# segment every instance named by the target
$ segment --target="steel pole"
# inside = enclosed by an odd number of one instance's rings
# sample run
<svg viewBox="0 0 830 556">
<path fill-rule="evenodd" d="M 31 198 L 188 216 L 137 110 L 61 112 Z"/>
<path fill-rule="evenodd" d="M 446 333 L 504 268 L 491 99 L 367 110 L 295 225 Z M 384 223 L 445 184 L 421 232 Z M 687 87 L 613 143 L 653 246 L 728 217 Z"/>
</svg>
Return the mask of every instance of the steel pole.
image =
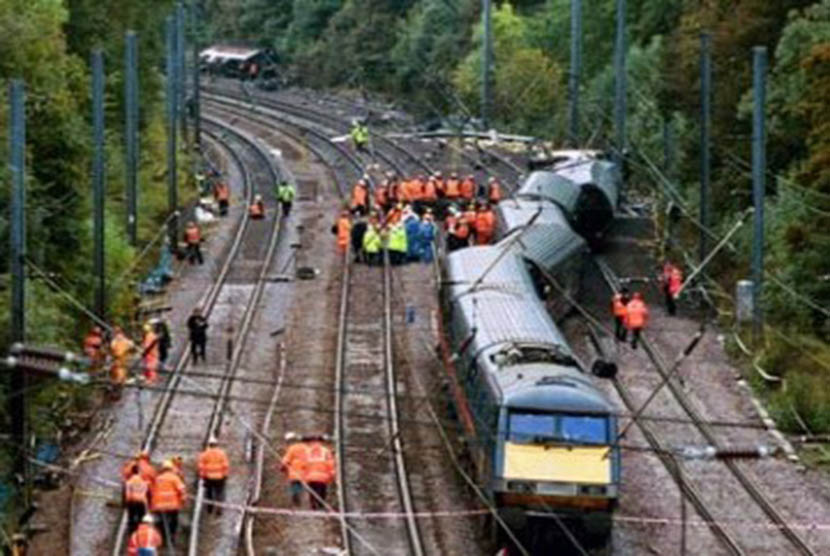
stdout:
<svg viewBox="0 0 830 556">
<path fill-rule="evenodd" d="M 105 275 L 105 243 L 104 232 L 105 178 L 104 109 L 104 78 L 103 53 L 99 48 L 92 52 L 91 59 L 92 70 L 93 140 L 93 166 L 92 170 L 93 192 L 93 270 L 95 278 L 95 311 L 98 318 L 105 321 L 106 286 Z"/>
<path fill-rule="evenodd" d="M 699 220 L 700 224 L 699 247 L 699 261 L 705 260 L 708 253 L 708 232 L 710 225 L 710 184 L 711 168 L 710 145 L 711 111 L 711 36 L 708 32 L 700 35 L 701 47 L 700 61 L 701 81 L 701 93 L 700 160 L 701 168 Z"/>
<path fill-rule="evenodd" d="M 761 303 L 763 288 L 764 260 L 764 212 L 766 153 L 765 111 L 767 60 L 767 47 L 759 46 L 753 49 L 754 63 L 753 93 L 754 97 L 753 118 L 752 158 L 754 220 L 754 230 L 752 256 L 753 286 L 753 337 L 756 344 L 762 339 L 763 327 L 763 314 Z"/>
<path fill-rule="evenodd" d="M 482 95 L 481 118 L 484 129 L 488 129 L 489 124 L 491 97 L 491 75 L 492 57 L 491 0 L 483 0 L 483 39 L 482 84 Z"/>
<path fill-rule="evenodd" d="M 131 246 L 135 246 L 137 242 L 137 193 L 138 171 L 138 83 L 137 60 L 137 37 L 135 32 L 129 30 L 126 34 L 125 65 L 125 139 L 126 145 L 125 154 L 127 217 L 126 226 L 127 236 Z"/>
<path fill-rule="evenodd" d="M 176 51 L 176 78 L 177 90 L 176 109 L 181 129 L 182 141 L 187 142 L 186 108 L 186 63 L 185 58 L 186 54 L 185 49 L 186 40 L 185 35 L 185 15 L 183 3 L 178 2 L 175 9 L 176 37 L 175 45 Z"/>
<path fill-rule="evenodd" d="M 199 50 L 200 46 L 199 35 L 199 6 L 195 1 L 191 4 L 192 8 L 191 19 L 192 33 L 193 69 L 193 117 L 194 143 L 198 149 L 201 148 L 200 92 L 200 73 Z"/>
<path fill-rule="evenodd" d="M 579 117 L 579 89 L 581 76 L 582 56 L 582 0 L 571 0 L 571 55 L 569 89 L 569 133 L 572 146 L 578 147 L 580 142 Z"/>
<path fill-rule="evenodd" d="M 170 215 L 168 227 L 168 232 L 171 248 L 175 250 L 178 243 L 178 217 L 176 213 L 178 209 L 177 192 L 177 117 L 176 103 L 177 98 L 176 85 L 177 81 L 176 72 L 176 30 L 174 17 L 169 15 L 166 19 L 166 96 L 167 128 L 167 163 L 168 185 L 168 208 Z"/>
<path fill-rule="evenodd" d="M 25 266 L 26 248 L 25 203 L 25 146 L 26 142 L 25 97 L 24 82 L 18 78 L 10 82 L 9 97 L 9 160 L 8 164 L 11 182 L 10 225 L 10 239 L 11 307 L 9 340 L 13 343 L 24 342 L 26 338 L 25 305 Z M 13 445 L 20 447 L 25 446 L 27 426 L 26 419 L 26 398 L 27 378 L 23 372 L 9 372 L 9 392 L 17 395 L 7 396 Z M 28 506 L 28 466 L 25 452 L 19 451 L 15 458 L 14 471 L 24 477 L 24 501 Z"/>
<path fill-rule="evenodd" d="M 614 160 L 622 169 L 626 148 L 626 79 L 626 38 L 625 34 L 626 28 L 625 20 L 626 16 L 626 0 L 617 0 L 616 7 L 616 35 L 614 60 L 615 86 L 614 120 L 615 128 L 615 153 Z"/>
</svg>

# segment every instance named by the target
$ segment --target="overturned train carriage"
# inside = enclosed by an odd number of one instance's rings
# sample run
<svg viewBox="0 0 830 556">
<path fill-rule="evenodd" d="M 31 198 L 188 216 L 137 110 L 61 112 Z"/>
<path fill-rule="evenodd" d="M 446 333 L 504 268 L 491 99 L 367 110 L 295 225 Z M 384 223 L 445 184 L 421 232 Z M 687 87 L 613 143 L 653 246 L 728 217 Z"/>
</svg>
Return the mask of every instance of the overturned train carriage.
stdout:
<svg viewBox="0 0 830 556">
<path fill-rule="evenodd" d="M 576 232 L 591 242 L 600 240 L 612 222 L 618 203 L 622 177 L 617 165 L 612 162 L 597 158 L 591 151 L 568 151 L 557 159 L 550 169 L 532 172 L 518 190 L 516 197 L 521 199 L 553 202 L 562 209 Z"/>
<path fill-rule="evenodd" d="M 534 293 L 531 281 L 523 268 L 519 257 L 511 254 L 499 260 L 485 279 L 475 283 L 475 277 L 494 262 L 485 255 L 477 255 L 479 265 L 463 251 L 449 255 L 445 269 L 448 336 L 465 409 L 472 417 L 468 423 L 472 461 L 480 479 L 487 484 L 494 503 L 505 511 L 513 527 L 520 527 L 529 513 L 554 511 L 569 518 L 570 525 L 585 529 L 593 538 L 604 538 L 610 527 L 610 513 L 616 502 L 620 470 L 619 453 L 612 445 L 618 427 L 613 406 L 580 369 L 560 331 Z"/>
</svg>

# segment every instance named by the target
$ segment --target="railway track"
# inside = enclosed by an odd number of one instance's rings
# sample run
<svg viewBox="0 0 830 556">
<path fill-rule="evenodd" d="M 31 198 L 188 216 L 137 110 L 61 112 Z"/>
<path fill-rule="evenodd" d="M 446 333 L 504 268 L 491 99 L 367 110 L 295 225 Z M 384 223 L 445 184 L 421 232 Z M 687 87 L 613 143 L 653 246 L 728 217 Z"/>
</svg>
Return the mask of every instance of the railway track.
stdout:
<svg viewBox="0 0 830 556">
<path fill-rule="evenodd" d="M 787 544 L 795 553 L 809 556 L 818 554 L 788 525 L 787 520 L 767 497 L 754 479 L 747 474 L 740 463 L 734 460 L 724 459 L 721 464 L 727 467 L 730 474 L 773 525 L 774 529 L 785 539 Z M 722 448 L 723 444 L 706 423 L 706 421 L 670 373 L 670 365 L 649 340 L 644 337 L 642 343 L 644 349 L 649 359 L 671 393 L 672 397 L 694 424 L 694 429 L 708 444 L 717 448 Z M 735 539 L 735 535 L 726 532 L 707 507 L 701 515 L 716 535 L 733 554 L 742 554 L 747 553 Z M 619 291 L 620 279 L 606 261 L 600 257 L 595 257 L 595 261 L 607 286 L 614 292 Z M 630 410 L 636 410 L 632 397 L 623 391 L 620 393 Z M 699 500 L 689 495 L 689 499 L 697 509 Z M 691 494 L 686 480 L 684 484 L 686 495 Z M 618 391 L 621 386 L 617 380 Z M 644 423 L 639 422 L 641 429 Z"/>
<path fill-rule="evenodd" d="M 338 436 L 338 497 L 342 511 L 341 524 L 346 554 L 424 554 L 413 504 L 403 452 L 398 416 L 395 368 L 392 341 L 391 292 L 391 274 L 388 259 L 384 261 L 381 277 L 379 269 L 363 265 L 351 265 L 348 252 L 344 257 L 344 274 L 339 322 L 338 353 L 336 375 L 336 429 Z M 353 519 L 342 514 L 349 513 L 393 512 L 405 514 L 404 520 L 373 520 Z M 379 387 L 385 385 L 385 397 L 360 392 L 361 387 Z M 377 303 L 379 289 L 382 293 L 383 304 Z"/>
<path fill-rule="evenodd" d="M 191 404 L 185 410 L 187 415 L 178 415 L 174 425 L 180 432 L 183 426 L 182 419 L 191 420 L 196 429 L 207 421 L 209 427 L 202 429 L 205 433 L 197 438 L 198 445 L 186 446 L 181 438 L 174 438 L 171 448 L 179 451 L 186 447 L 192 453 L 198 453 L 208 436 L 217 433 L 236 369 L 234 364 L 228 364 L 220 378 L 202 379 L 198 381 L 187 376 L 187 365 L 190 359 L 189 352 L 184 350 L 178 360 L 149 424 L 141 448 L 152 452 L 164 442 L 171 431 L 164 430 L 170 425 L 168 415 L 177 411 L 177 394 L 184 383 L 195 385 L 201 390 L 209 392 L 214 400 L 213 405 L 201 403 Z M 238 258 L 252 255 L 256 250 L 255 244 L 261 244 L 261 238 L 251 231 L 247 211 L 245 211 L 228 254 L 217 275 L 199 304 L 206 316 L 212 314 L 222 296 L 228 295 L 230 278 L 240 280 L 240 276 L 233 276 Z M 247 152 L 248 161 L 236 149 L 228 148 L 236 164 L 243 172 L 246 206 L 252 199 L 256 188 L 253 182 L 269 178 L 276 179 L 276 175 L 269 159 L 250 139 L 228 127 L 216 122 L 209 122 L 210 126 L 221 130 L 222 142 L 228 143 L 228 136 Z M 201 484 L 194 507 L 193 525 L 187 549 L 188 554 L 198 554 L 199 530 L 198 524 L 203 501 Z M 119 556 L 123 554 L 127 538 L 127 513 L 122 513 L 112 553 Z M 248 322 L 255 308 L 262 281 L 261 271 L 244 306 L 243 323 Z M 279 228 L 278 219 L 274 217 L 271 224 L 270 240 L 266 256 L 261 268 L 267 268 Z M 244 324 L 235 340 L 239 350 L 247 334 Z M 253 175 L 250 166 L 259 164 L 257 175 Z M 188 436 L 188 441 L 193 442 L 194 438 Z"/>
<path fill-rule="evenodd" d="M 392 351 L 391 304 L 389 292 L 391 271 L 384 267 L 382 282 L 384 305 L 373 301 L 381 297 L 379 271 L 363 266 L 351 266 L 346 258 L 343 262 L 344 273 L 341 296 L 341 311 L 350 310 L 348 316 L 341 312 L 339 344 L 344 351 L 338 351 L 336 368 L 335 405 L 338 410 L 334 428 L 338 454 L 338 502 L 341 512 L 341 539 L 348 554 L 379 553 L 424 554 L 423 543 L 415 517 L 416 508 L 411 495 L 403 445 L 405 436 L 399 428 L 394 358 Z M 337 165 L 341 174 L 345 168 L 336 161 L 344 161 L 360 175 L 369 165 L 341 145 L 330 141 L 329 135 L 341 131 L 344 124 L 317 116 L 310 118 L 302 108 L 282 106 L 281 110 L 236 99 L 205 95 L 209 111 L 272 130 L 276 122 L 280 128 L 279 134 L 284 134 L 305 145 L 320 158 Z M 418 155 L 388 140 L 374 154 L 374 158 L 404 176 L 403 165 L 431 171 L 429 167 Z M 243 526 L 246 553 L 255 554 L 255 514 L 247 514 Z M 257 456 L 257 468 L 248 502 L 254 507 L 262 498 L 262 456 Z M 393 521 L 356 519 L 353 514 L 368 511 L 396 514 Z M 385 389 L 385 396 L 366 394 L 366 384 Z M 390 531 L 397 531 L 394 543 L 390 539 Z M 376 289 L 366 299 L 366 288 Z M 365 363 L 374 359 L 374 367 Z M 346 189 L 341 186 L 341 194 L 346 195 Z"/>
</svg>

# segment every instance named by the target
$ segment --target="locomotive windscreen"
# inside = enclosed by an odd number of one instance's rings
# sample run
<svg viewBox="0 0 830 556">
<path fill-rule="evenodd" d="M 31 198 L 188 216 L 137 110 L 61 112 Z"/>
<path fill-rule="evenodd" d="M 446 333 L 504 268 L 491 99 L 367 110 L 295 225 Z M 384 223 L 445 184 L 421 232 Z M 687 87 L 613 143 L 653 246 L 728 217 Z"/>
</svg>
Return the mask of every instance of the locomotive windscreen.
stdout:
<svg viewBox="0 0 830 556">
<path fill-rule="evenodd" d="M 609 430 L 609 422 L 608 417 L 589 415 L 553 414 L 516 412 L 511 412 L 508 427 L 508 437 L 510 442 L 517 444 L 575 444 L 606 445 L 610 441 Z"/>
</svg>

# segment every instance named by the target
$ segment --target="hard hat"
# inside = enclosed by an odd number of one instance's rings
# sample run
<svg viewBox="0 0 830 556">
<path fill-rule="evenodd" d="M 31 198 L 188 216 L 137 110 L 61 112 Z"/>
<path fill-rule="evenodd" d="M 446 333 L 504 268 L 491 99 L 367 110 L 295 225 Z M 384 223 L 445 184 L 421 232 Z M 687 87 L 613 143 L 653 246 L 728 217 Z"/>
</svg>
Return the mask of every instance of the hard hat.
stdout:
<svg viewBox="0 0 830 556">
<path fill-rule="evenodd" d="M 642 295 L 641 292 L 634 292 L 633 297 L 635 299 L 642 299 Z"/>
<path fill-rule="evenodd" d="M 297 433 L 290 431 L 285 434 L 285 441 L 289 442 L 297 440 L 299 437 Z"/>
<path fill-rule="evenodd" d="M 167 459 L 162 464 L 162 469 L 166 470 L 170 470 L 174 469 L 174 465 L 172 461 L 173 460 Z"/>
<path fill-rule="evenodd" d="M 146 513 L 142 519 L 142 522 L 145 523 L 150 524 L 154 524 L 155 520 L 153 515 L 149 513 Z"/>
<path fill-rule="evenodd" d="M 140 450 L 137 454 L 136 458 L 143 459 L 149 459 L 149 451 L 145 450 Z"/>
<path fill-rule="evenodd" d="M 214 445 L 218 444 L 218 440 L 216 436 L 215 435 L 211 435 L 208 440 L 208 445 Z"/>
<path fill-rule="evenodd" d="M 143 329 L 146 332 L 151 332 L 152 330 L 152 326 L 149 322 L 144 324 Z"/>
<path fill-rule="evenodd" d="M 488 181 L 490 183 L 492 183 L 496 181 L 496 178 L 492 176 L 491 176 Z"/>
<path fill-rule="evenodd" d="M 260 194 L 256 194 L 254 198 L 255 201 L 261 201 L 262 199 L 262 195 Z"/>
<path fill-rule="evenodd" d="M 102 333 L 102 329 L 98 326 L 93 326 L 92 331 L 92 333 L 99 335 Z"/>
<path fill-rule="evenodd" d="M 193 221 L 189 221 L 187 225 L 193 227 L 197 226 L 195 225 L 197 224 Z"/>
</svg>

